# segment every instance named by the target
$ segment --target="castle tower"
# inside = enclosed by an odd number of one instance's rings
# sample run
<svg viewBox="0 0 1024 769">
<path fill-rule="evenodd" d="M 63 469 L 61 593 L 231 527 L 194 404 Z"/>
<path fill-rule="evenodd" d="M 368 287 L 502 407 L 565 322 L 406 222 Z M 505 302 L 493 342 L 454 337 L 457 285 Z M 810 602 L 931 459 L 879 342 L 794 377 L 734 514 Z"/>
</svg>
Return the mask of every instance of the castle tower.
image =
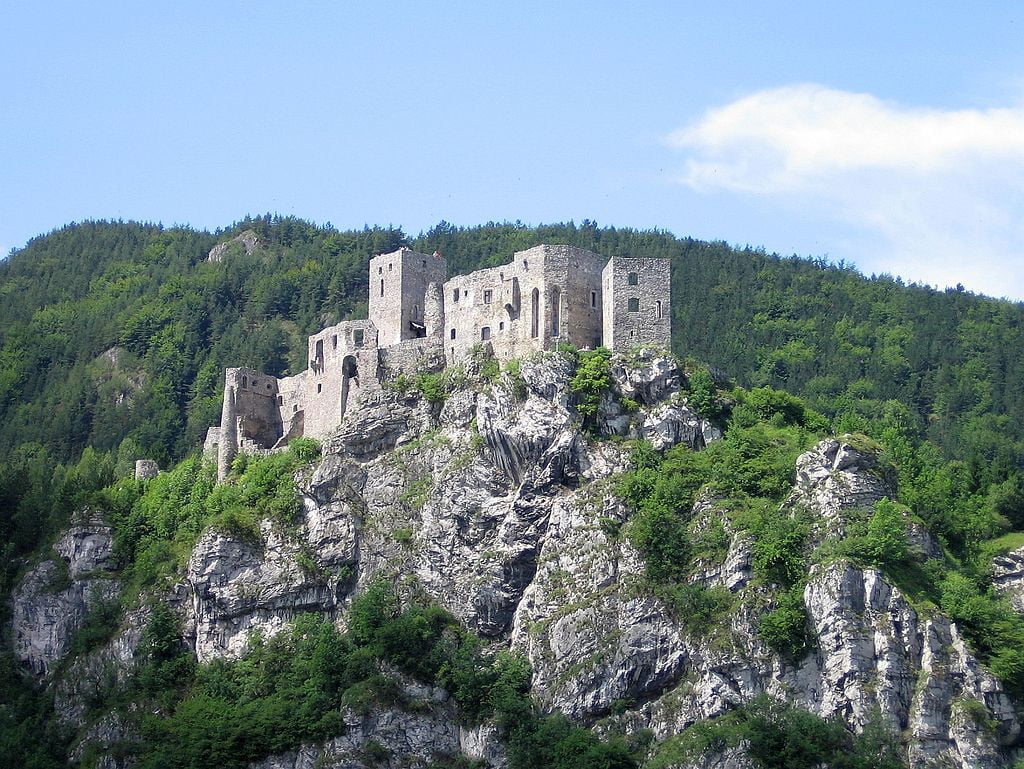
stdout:
<svg viewBox="0 0 1024 769">
<path fill-rule="evenodd" d="M 445 318 L 444 313 L 443 293 L 440 283 L 432 282 L 428 284 L 425 297 L 424 324 L 427 337 L 439 337 L 443 334 Z"/>
<path fill-rule="evenodd" d="M 427 336 L 425 320 L 427 287 L 432 283 L 442 284 L 447 278 L 447 268 L 445 260 L 438 255 L 420 254 L 405 247 L 394 252 L 373 257 L 370 261 L 368 313 L 369 319 L 378 331 L 378 344 L 382 347 L 387 347 L 408 339 Z"/>
<path fill-rule="evenodd" d="M 238 451 L 238 441 L 237 418 L 235 399 L 235 388 L 231 382 L 230 371 L 226 379 L 220 427 L 217 461 L 217 475 L 218 481 L 223 481 L 229 474 L 232 462 Z"/>
<path fill-rule="evenodd" d="M 611 349 L 628 350 L 644 345 L 652 345 L 669 349 L 671 344 L 670 260 L 655 258 L 611 258 L 602 272 L 603 331 L 603 345 Z"/>
</svg>

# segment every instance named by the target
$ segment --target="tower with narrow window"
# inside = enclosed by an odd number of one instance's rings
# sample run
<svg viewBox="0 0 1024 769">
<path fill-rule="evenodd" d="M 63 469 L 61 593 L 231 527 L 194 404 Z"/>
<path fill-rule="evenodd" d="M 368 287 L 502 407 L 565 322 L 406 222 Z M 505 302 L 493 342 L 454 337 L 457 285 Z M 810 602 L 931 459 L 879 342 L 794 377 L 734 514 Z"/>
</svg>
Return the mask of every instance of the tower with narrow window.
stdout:
<svg viewBox="0 0 1024 769">
<path fill-rule="evenodd" d="M 370 261 L 369 278 L 368 317 L 379 332 L 379 343 L 382 348 L 408 340 L 426 336 L 426 320 L 427 290 L 430 283 L 443 284 L 447 276 L 446 261 L 439 255 L 428 255 L 419 253 L 407 248 L 402 248 L 394 252 L 373 257 Z"/>
<path fill-rule="evenodd" d="M 613 258 L 609 260 L 602 273 L 603 329 L 603 345 L 611 349 L 626 350 L 645 345 L 657 346 L 669 349 L 671 344 L 670 263 L 669 259 L 647 258 Z"/>
</svg>

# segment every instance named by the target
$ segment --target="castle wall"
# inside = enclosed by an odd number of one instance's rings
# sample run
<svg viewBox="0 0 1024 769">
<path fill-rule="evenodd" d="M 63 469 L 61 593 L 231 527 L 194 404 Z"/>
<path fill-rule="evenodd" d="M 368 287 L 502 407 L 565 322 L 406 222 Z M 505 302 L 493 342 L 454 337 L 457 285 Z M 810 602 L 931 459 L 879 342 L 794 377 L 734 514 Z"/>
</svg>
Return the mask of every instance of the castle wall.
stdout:
<svg viewBox="0 0 1024 769">
<path fill-rule="evenodd" d="M 475 345 L 489 342 L 497 358 L 506 360 L 553 348 L 559 341 L 590 348 L 600 345 L 602 327 L 601 276 L 602 257 L 574 247 L 541 245 L 515 254 L 511 263 L 452 278 L 444 284 L 443 298 L 445 318 L 443 338 L 448 363 L 461 361 Z"/>
<path fill-rule="evenodd" d="M 603 333 L 605 346 L 621 350 L 632 349 L 642 345 L 654 345 L 668 349 L 671 343 L 670 260 L 650 258 L 612 258 L 604 268 L 602 277 L 604 301 L 603 314 Z"/>
<path fill-rule="evenodd" d="M 413 377 L 420 373 L 441 371 L 446 364 L 445 353 L 440 337 L 426 337 L 402 342 L 379 350 L 380 376 L 382 382 L 390 381 L 401 375 Z"/>
<path fill-rule="evenodd" d="M 425 335 L 425 314 L 427 289 L 430 283 L 442 284 L 447 276 L 447 266 L 443 258 L 419 253 L 405 247 L 394 252 L 373 257 L 370 261 L 368 311 L 369 319 L 379 331 L 379 346 L 385 347 Z"/>
<path fill-rule="evenodd" d="M 239 428 L 239 439 L 245 438 L 268 447 L 274 444 L 280 436 L 282 427 L 277 403 L 278 389 L 276 378 L 246 367 L 227 369 L 226 376 L 226 386 L 234 389 L 235 412 Z"/>
<path fill-rule="evenodd" d="M 268 447 L 274 445 L 280 437 L 282 428 L 279 411 L 277 407 L 278 391 L 276 379 L 246 367 L 226 369 L 220 429 L 216 436 L 208 435 L 207 442 L 217 447 L 218 477 L 222 479 L 227 476 L 233 459 L 242 447 L 251 445 Z"/>
<path fill-rule="evenodd" d="M 366 389 L 379 387 L 378 374 L 379 359 L 378 350 L 379 332 L 370 320 L 344 321 L 309 337 L 309 365 L 302 382 L 303 435 L 318 439 L 324 438 L 337 428 L 349 403 Z"/>
<path fill-rule="evenodd" d="M 309 370 L 307 369 L 295 375 L 278 379 L 278 399 L 277 406 L 282 427 L 279 439 L 272 447 L 284 446 L 293 437 L 304 435 L 304 424 L 307 405 L 306 393 Z"/>
</svg>

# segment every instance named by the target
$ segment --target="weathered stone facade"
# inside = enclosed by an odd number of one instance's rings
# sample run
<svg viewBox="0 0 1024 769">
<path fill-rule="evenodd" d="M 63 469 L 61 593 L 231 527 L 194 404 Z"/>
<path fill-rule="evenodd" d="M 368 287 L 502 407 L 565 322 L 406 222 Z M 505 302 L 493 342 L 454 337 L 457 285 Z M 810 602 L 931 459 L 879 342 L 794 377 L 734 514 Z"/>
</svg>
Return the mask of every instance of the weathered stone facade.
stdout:
<svg viewBox="0 0 1024 769">
<path fill-rule="evenodd" d="M 633 259 L 611 258 L 602 272 L 603 306 L 603 337 L 605 347 L 627 349 L 648 345 L 660 345 L 670 337 L 671 321 L 669 261 L 664 259 L 642 258 Z"/>
<path fill-rule="evenodd" d="M 583 348 L 607 347 L 625 349 L 648 345 L 668 348 L 671 340 L 669 260 L 614 258 L 607 261 L 597 254 L 567 245 L 541 245 L 516 253 L 510 263 L 447 279 L 447 264 L 439 254 L 425 255 L 406 248 L 371 258 L 369 268 L 368 320 L 340 322 L 308 338 L 308 369 L 296 375 L 279 379 L 247 368 L 230 368 L 226 373 L 221 426 L 209 429 L 204 450 L 217 457 L 219 478 L 225 478 L 237 453 L 258 453 L 280 449 L 293 437 L 303 436 L 324 439 L 339 427 L 351 400 L 400 375 L 428 371 L 459 362 L 481 344 L 501 360 L 514 359 L 564 343 Z"/>
</svg>

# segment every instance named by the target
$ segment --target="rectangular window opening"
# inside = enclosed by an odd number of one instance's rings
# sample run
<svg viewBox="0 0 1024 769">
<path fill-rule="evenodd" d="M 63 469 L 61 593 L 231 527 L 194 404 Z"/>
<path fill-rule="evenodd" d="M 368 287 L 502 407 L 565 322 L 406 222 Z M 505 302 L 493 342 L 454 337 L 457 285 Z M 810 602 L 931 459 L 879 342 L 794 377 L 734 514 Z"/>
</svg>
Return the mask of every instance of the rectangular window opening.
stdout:
<svg viewBox="0 0 1024 769">
<path fill-rule="evenodd" d="M 628 274 L 628 285 L 633 286 L 638 285 L 638 273 L 632 272 Z"/>
<path fill-rule="evenodd" d="M 360 329 L 355 329 L 353 332 L 353 338 L 354 346 L 358 347 L 362 347 L 364 343 L 364 330 Z"/>
<path fill-rule="evenodd" d="M 639 298 L 629 298 L 627 308 L 628 312 L 639 312 Z"/>
<path fill-rule="evenodd" d="M 492 290 L 484 290 L 483 295 L 485 304 L 490 304 L 492 301 Z"/>
<path fill-rule="evenodd" d="M 458 302 L 460 298 L 460 289 L 456 288 L 453 291 L 453 300 L 454 302 Z"/>
<path fill-rule="evenodd" d="M 333 335 L 332 338 L 332 349 L 337 349 L 338 343 L 338 339 L 337 335 Z"/>
<path fill-rule="evenodd" d="M 481 328 L 481 341 L 488 341 L 491 337 L 491 330 L 489 326 L 485 326 Z"/>
<path fill-rule="evenodd" d="M 597 292 L 595 291 L 591 291 L 591 308 L 596 308 L 597 304 Z"/>
<path fill-rule="evenodd" d="M 456 337 L 456 330 L 453 326 L 450 331 L 450 339 L 455 341 Z"/>
</svg>

